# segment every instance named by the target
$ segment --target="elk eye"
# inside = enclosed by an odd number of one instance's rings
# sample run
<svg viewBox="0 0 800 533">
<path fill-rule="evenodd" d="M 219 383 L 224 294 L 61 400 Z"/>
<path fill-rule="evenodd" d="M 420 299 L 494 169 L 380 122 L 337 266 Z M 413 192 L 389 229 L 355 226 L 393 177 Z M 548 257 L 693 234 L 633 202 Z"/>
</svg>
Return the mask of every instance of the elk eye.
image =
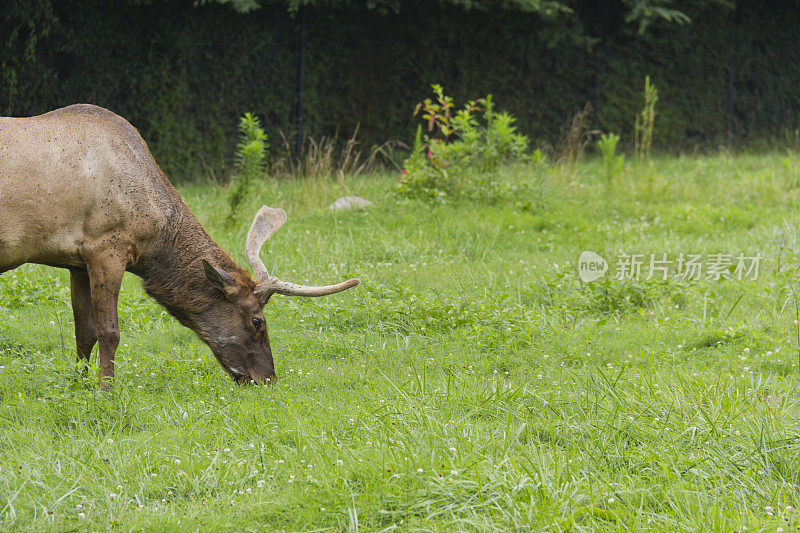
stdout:
<svg viewBox="0 0 800 533">
<path fill-rule="evenodd" d="M 255 329 L 258 330 L 260 329 L 262 321 L 258 318 L 253 318 L 252 321 L 252 323 Z"/>
</svg>

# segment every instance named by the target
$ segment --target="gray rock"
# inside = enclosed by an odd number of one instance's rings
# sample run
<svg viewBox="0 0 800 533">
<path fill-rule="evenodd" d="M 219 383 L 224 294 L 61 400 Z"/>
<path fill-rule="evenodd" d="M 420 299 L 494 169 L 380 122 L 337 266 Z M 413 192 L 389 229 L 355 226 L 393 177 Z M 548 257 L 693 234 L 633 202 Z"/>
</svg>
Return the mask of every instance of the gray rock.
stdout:
<svg viewBox="0 0 800 533">
<path fill-rule="evenodd" d="M 371 202 L 358 196 L 348 196 L 339 198 L 328 207 L 332 210 L 351 209 L 355 209 L 369 207 L 375 205 Z"/>
</svg>

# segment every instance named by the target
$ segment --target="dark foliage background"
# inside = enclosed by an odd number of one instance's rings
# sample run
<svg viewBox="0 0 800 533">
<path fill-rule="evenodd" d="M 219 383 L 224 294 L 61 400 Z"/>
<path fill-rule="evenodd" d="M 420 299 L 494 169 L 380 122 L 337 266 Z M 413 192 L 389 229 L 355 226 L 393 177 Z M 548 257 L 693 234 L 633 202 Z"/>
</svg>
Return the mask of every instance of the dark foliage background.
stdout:
<svg viewBox="0 0 800 533">
<path fill-rule="evenodd" d="M 621 134 L 624 143 L 632 140 L 633 118 L 642 106 L 644 77 L 649 74 L 660 91 L 654 143 L 661 149 L 678 150 L 772 142 L 795 144 L 800 112 L 800 7 L 796 1 L 733 6 L 718 2 L 676 2 L 670 5 L 691 17 L 689 25 L 656 21 L 642 34 L 637 23 L 626 21 L 630 6 L 617 1 L 567 3 L 574 13 L 549 16 L 507 8 L 465 9 L 454 4 L 404 0 L 389 9 L 373 9 L 360 2 L 320 3 L 304 6 L 302 15 L 288 12 L 286 3 L 269 3 L 243 14 L 225 5 L 184 1 L 10 1 L 0 11 L 0 115 L 32 115 L 75 102 L 97 103 L 124 116 L 140 129 L 157 159 L 174 180 L 196 178 L 208 170 L 221 177 L 232 156 L 239 117 L 248 110 L 260 116 L 275 149 L 279 128 L 291 137 L 296 96 L 296 55 L 301 15 L 306 17 L 305 127 L 307 135 L 348 134 L 360 123 L 359 137 L 365 144 L 412 139 L 415 120 L 411 115 L 416 103 L 430 94 L 430 83 L 440 83 L 459 101 L 492 93 L 499 107 L 517 115 L 519 128 L 536 142 L 554 145 L 566 120 L 588 102 L 593 102 L 592 127 Z"/>
</svg>

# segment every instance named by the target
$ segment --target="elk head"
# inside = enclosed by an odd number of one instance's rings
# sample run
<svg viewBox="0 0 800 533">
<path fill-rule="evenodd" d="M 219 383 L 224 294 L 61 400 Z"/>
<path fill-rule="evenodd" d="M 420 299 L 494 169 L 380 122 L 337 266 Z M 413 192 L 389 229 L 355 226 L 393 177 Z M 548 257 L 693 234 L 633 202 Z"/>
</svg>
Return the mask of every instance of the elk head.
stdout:
<svg viewBox="0 0 800 533">
<path fill-rule="evenodd" d="M 211 328 L 217 330 L 214 335 L 209 335 L 206 341 L 222 365 L 239 385 L 254 381 L 260 383 L 275 381 L 276 377 L 263 309 L 273 294 L 313 297 L 328 295 L 356 286 L 361 282 L 356 278 L 338 284 L 326 286 L 305 286 L 283 281 L 269 274 L 259 255 L 264 243 L 286 222 L 287 216 L 284 210 L 263 206 L 257 213 L 248 233 L 246 241 L 246 258 L 255 276 L 255 282 L 241 272 L 227 272 L 203 260 L 205 275 L 209 282 L 224 295 L 225 303 L 217 307 L 217 316 L 213 318 Z"/>
</svg>

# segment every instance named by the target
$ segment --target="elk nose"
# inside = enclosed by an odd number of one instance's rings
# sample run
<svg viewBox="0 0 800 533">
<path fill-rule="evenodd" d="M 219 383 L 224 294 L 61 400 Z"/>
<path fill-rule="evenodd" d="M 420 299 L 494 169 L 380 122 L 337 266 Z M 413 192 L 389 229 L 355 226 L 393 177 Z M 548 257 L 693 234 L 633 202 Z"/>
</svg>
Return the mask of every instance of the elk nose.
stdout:
<svg viewBox="0 0 800 533">
<path fill-rule="evenodd" d="M 273 372 L 260 376 L 252 376 L 251 381 L 261 385 L 270 385 L 274 384 L 277 380 L 277 375 Z"/>
</svg>

